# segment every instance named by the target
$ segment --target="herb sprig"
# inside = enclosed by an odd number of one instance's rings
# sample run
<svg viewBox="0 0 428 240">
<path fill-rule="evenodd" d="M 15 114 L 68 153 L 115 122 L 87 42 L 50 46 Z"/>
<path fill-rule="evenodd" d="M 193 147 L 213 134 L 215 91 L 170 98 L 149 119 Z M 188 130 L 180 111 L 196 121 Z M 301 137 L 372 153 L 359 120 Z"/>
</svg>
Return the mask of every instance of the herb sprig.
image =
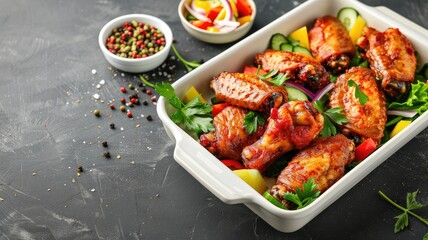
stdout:
<svg viewBox="0 0 428 240">
<path fill-rule="evenodd" d="M 195 133 L 200 134 L 215 130 L 215 129 L 212 123 L 213 118 L 211 117 L 212 106 L 206 103 L 200 101 L 200 96 L 195 98 L 186 104 L 183 103 L 177 96 L 171 84 L 167 83 L 154 84 L 149 82 L 142 76 L 139 78 L 147 85 L 155 89 L 161 96 L 165 97 L 172 106 L 178 110 L 171 116 L 172 121 L 177 124 L 183 123 L 186 129 Z"/>
<path fill-rule="evenodd" d="M 324 118 L 324 126 L 320 133 L 323 137 L 333 136 L 337 134 L 337 130 L 335 125 L 333 124 L 335 123 L 339 125 L 349 122 L 349 121 L 345 116 L 343 112 L 343 108 L 337 107 L 324 110 L 324 104 L 322 100 L 323 99 L 315 101 L 314 106 L 317 110 L 323 114 Z"/>
<path fill-rule="evenodd" d="M 408 214 L 412 215 L 423 223 L 428 226 L 428 219 L 426 219 L 420 216 L 412 211 L 418 209 L 428 206 L 428 204 L 421 204 L 416 201 L 416 196 L 418 192 L 418 190 L 414 191 L 416 192 L 407 193 L 406 203 L 406 207 L 405 208 L 396 203 L 388 197 L 381 191 L 379 191 L 379 194 L 386 200 L 397 208 L 403 211 L 403 213 L 394 217 L 394 218 L 398 219 L 397 220 L 394 227 L 394 233 L 397 233 L 404 229 L 404 228 L 408 226 Z"/>
<path fill-rule="evenodd" d="M 171 46 L 174 53 L 185 66 L 188 73 L 189 72 L 193 70 L 202 65 L 202 63 L 198 61 L 189 61 L 183 58 L 178 52 L 174 45 L 173 43 L 172 46 Z"/>
<path fill-rule="evenodd" d="M 265 74 L 262 75 L 258 74 L 258 73 L 260 69 L 260 65 L 259 64 L 258 69 L 256 75 L 261 79 L 272 83 L 276 85 L 276 86 L 280 86 L 282 85 L 289 79 L 286 74 L 282 73 L 279 73 L 278 75 L 278 70 L 276 69 L 274 69 Z"/>
<path fill-rule="evenodd" d="M 359 101 L 360 105 L 364 105 L 368 100 L 368 96 L 363 93 L 360 89 L 358 84 L 356 82 L 351 79 L 350 78 L 347 85 L 350 87 L 355 87 L 355 89 L 354 93 L 355 97 L 359 99 Z"/>
<path fill-rule="evenodd" d="M 288 192 L 284 193 L 284 198 L 288 201 L 292 202 L 297 205 L 297 209 L 299 209 L 303 208 L 307 206 L 314 201 L 320 195 L 320 191 L 314 189 L 318 186 L 315 183 L 313 178 L 309 178 L 303 185 L 303 189 L 297 188 L 295 189 L 296 193 Z"/>
<path fill-rule="evenodd" d="M 247 113 L 244 118 L 244 127 L 246 128 L 246 132 L 249 134 L 251 134 L 257 131 L 258 127 L 258 126 L 262 126 L 265 124 L 265 120 L 262 114 L 259 112 L 257 112 L 251 111 Z"/>
</svg>

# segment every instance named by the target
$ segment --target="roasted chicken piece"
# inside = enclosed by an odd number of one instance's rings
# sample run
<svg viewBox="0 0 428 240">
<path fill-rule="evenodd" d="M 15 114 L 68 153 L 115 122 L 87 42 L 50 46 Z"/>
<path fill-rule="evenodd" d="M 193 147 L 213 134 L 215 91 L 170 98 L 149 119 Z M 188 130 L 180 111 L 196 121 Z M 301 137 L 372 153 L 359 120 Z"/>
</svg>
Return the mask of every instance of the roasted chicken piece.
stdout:
<svg viewBox="0 0 428 240">
<path fill-rule="evenodd" d="M 329 84 L 330 80 L 329 74 L 324 67 L 313 58 L 307 55 L 301 53 L 268 49 L 268 50 L 255 56 L 255 64 L 260 65 L 262 69 L 268 72 L 275 69 L 284 74 L 291 80 L 303 85 L 309 86 L 313 90 L 318 90 Z"/>
<path fill-rule="evenodd" d="M 338 18 L 331 16 L 325 16 L 320 18 L 316 19 L 314 26 L 309 32 L 308 34 L 310 45 L 310 49 L 315 59 L 335 74 L 343 72 L 350 67 L 351 60 L 355 54 L 355 47 L 345 27 Z"/>
<path fill-rule="evenodd" d="M 364 27 L 363 34 L 357 41 L 357 45 L 366 51 L 366 56 L 368 59 L 371 67 L 375 72 L 378 78 L 382 79 L 382 87 L 387 94 L 392 97 L 396 97 L 405 93 L 410 87 L 412 81 L 413 83 L 417 61 L 414 49 L 410 41 L 396 28 L 388 28 L 385 32 L 380 32 L 373 28 L 369 27 Z"/>
<path fill-rule="evenodd" d="M 291 101 L 284 104 L 278 109 L 273 108 L 265 131 L 259 140 L 243 149 L 242 154 L 243 163 L 247 168 L 258 169 L 261 173 L 283 154 L 294 149 L 300 149 L 308 145 L 319 133 L 323 127 L 324 118 L 313 106 L 309 101 Z"/>
<path fill-rule="evenodd" d="M 361 67 L 354 67 L 338 77 L 329 97 L 331 108 L 339 107 L 343 108 L 344 113 L 349 122 L 344 124 L 342 129 L 342 133 L 350 137 L 355 136 L 357 137 L 357 143 L 371 137 L 375 142 L 379 143 L 382 137 L 387 118 L 386 113 L 386 106 L 384 93 L 378 87 L 374 71 L 370 69 Z M 364 93 L 368 98 L 367 102 L 363 105 L 361 105 L 360 100 L 356 95 L 356 87 L 347 85 L 350 80 L 354 81 L 362 93 Z"/>
<path fill-rule="evenodd" d="M 227 102 L 233 105 L 252 110 L 264 112 L 269 112 L 271 108 L 277 108 L 288 99 L 287 91 L 282 87 L 277 86 L 269 82 L 262 80 L 253 74 L 241 73 L 222 72 L 222 73 L 211 81 L 210 86 L 214 91 L 215 95 L 218 100 Z"/>
<path fill-rule="evenodd" d="M 316 185 L 317 183 L 316 191 L 324 192 L 343 176 L 345 171 L 345 165 L 353 161 L 355 156 L 354 152 L 355 146 L 352 140 L 348 139 L 343 135 L 339 134 L 331 137 L 317 138 L 306 148 L 298 152 L 281 172 L 277 179 L 276 183 L 271 189 L 270 194 L 279 200 L 286 206 L 290 208 L 290 204 L 283 197 L 284 193 L 289 192 L 295 193 L 295 189 L 298 188 L 302 189 L 303 185 L 308 179 L 313 178 Z"/>
<path fill-rule="evenodd" d="M 244 118 L 248 111 L 248 110 L 233 106 L 228 106 L 215 116 L 213 120 L 213 124 L 215 128 L 214 132 L 205 133 L 200 136 L 200 144 L 220 159 L 230 159 L 241 160 L 241 154 L 244 147 L 252 144 L 264 133 L 264 126 L 260 126 L 256 132 L 252 134 L 247 134 L 244 124 Z"/>
</svg>

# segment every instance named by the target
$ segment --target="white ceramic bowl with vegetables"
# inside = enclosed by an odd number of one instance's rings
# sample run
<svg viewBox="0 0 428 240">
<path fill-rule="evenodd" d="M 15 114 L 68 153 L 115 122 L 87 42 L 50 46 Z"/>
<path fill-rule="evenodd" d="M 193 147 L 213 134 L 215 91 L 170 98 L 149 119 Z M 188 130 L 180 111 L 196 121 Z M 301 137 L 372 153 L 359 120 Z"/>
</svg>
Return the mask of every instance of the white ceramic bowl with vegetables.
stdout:
<svg viewBox="0 0 428 240">
<path fill-rule="evenodd" d="M 399 112 L 404 119 L 412 119 L 390 129 L 392 137 L 376 149 L 371 148 L 369 143 L 361 153 L 369 153 L 369 156 L 363 156 L 364 160 L 348 172 L 318 197 L 316 193 L 310 194 L 313 202 L 303 208 L 295 210 L 284 209 L 276 205 L 269 195 L 265 196 L 263 192 L 266 188 L 258 171 L 253 169 L 245 169 L 239 172 L 231 171 L 232 167 L 237 167 L 236 163 L 222 161 L 201 145 L 200 141 L 190 129 L 198 131 L 204 126 L 210 131 L 209 118 L 203 104 L 193 104 L 186 107 L 178 103 L 177 99 L 184 99 L 188 94 L 189 89 L 195 88 L 207 102 L 215 95 L 209 83 L 223 71 L 239 73 L 247 66 L 253 64 L 255 55 L 266 51 L 266 46 L 278 48 L 285 47 L 292 51 L 301 51 L 300 47 L 304 48 L 304 36 L 308 34 L 302 30 L 302 26 L 312 27 L 315 19 L 328 15 L 336 16 L 341 9 L 348 7 L 355 9 L 367 25 L 383 32 L 389 27 L 397 28 L 409 39 L 414 48 L 420 55 L 421 64 L 428 62 L 428 50 L 425 46 L 428 39 L 428 34 L 427 30 L 407 20 L 396 13 L 384 7 L 370 7 L 355 0 L 333 0 L 329 1 L 307 1 L 263 28 L 184 76 L 172 85 L 178 98 L 170 98 L 161 97 L 158 102 L 157 111 L 168 135 L 176 144 L 174 155 L 175 160 L 204 186 L 225 203 L 232 204 L 240 203 L 244 204 L 274 228 L 283 232 L 292 232 L 301 228 L 355 185 L 396 151 L 428 126 L 428 112 L 419 112 L 417 116 L 405 116 L 405 112 Z M 328 87 L 323 88 L 321 92 L 312 93 L 306 89 L 295 85 L 296 94 L 289 92 L 290 96 L 297 98 L 303 96 L 314 99 L 320 97 L 329 91 Z M 180 123 L 180 115 L 190 111 L 181 111 L 177 115 L 177 108 L 184 110 L 191 107 L 193 111 L 197 107 L 200 115 L 187 123 L 188 127 Z M 428 77 L 428 65 L 425 65 L 415 78 L 422 83 L 415 83 L 411 84 L 412 89 L 420 86 L 421 91 L 428 91 L 425 82 Z M 358 16 L 355 20 L 349 12 L 344 16 L 358 22 Z M 282 33 L 277 38 L 272 45 L 273 36 L 278 33 Z M 257 72 L 257 66 L 246 70 Z M 309 180 L 306 185 L 314 185 Z M 353 98 L 359 98 L 356 93 Z M 363 61 L 357 65 L 364 65 Z M 352 39 L 352 30 L 349 31 Z M 279 77 L 278 81 L 283 82 Z"/>
<path fill-rule="evenodd" d="M 253 0 L 222 0 L 218 1 L 194 0 L 181 0 L 178 7 L 178 14 L 181 22 L 184 28 L 189 34 L 198 39 L 205 42 L 217 44 L 227 43 L 235 41 L 241 38 L 248 33 L 252 26 L 256 15 L 256 6 Z"/>
<path fill-rule="evenodd" d="M 163 63 L 168 56 L 173 40 L 173 35 L 169 26 L 162 20 L 153 16 L 145 14 L 128 14 L 114 19 L 105 24 L 101 30 L 98 39 L 100 48 L 107 61 L 113 66 L 118 69 L 126 72 L 137 73 L 146 72 L 154 69 Z"/>
</svg>

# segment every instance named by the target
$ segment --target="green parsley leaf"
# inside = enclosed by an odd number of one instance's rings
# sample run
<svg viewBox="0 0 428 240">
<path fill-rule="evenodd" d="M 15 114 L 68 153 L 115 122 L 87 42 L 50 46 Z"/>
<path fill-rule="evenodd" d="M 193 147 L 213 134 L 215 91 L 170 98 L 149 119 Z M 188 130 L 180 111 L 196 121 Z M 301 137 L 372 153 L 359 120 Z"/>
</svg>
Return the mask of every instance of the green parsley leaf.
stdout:
<svg viewBox="0 0 428 240">
<path fill-rule="evenodd" d="M 351 87 L 355 87 L 355 89 L 354 93 L 355 97 L 359 99 L 359 101 L 360 105 L 364 105 L 368 100 L 367 94 L 366 96 L 363 92 L 362 92 L 357 84 L 351 79 L 348 82 L 348 86 Z"/>
<path fill-rule="evenodd" d="M 185 59 L 179 54 L 174 45 L 173 43 L 171 46 L 174 53 L 181 62 L 185 65 L 187 72 L 189 72 L 193 70 L 202 65 L 202 63 L 198 61 L 190 61 Z"/>
<path fill-rule="evenodd" d="M 333 136 L 337 134 L 337 129 L 334 123 L 341 125 L 350 121 L 345 117 L 345 115 L 343 112 L 343 108 L 338 107 L 325 110 L 324 109 L 324 104 L 322 99 L 320 100 L 315 101 L 314 106 L 317 110 L 323 114 L 324 120 L 324 126 L 320 133 L 321 136 L 324 137 Z"/>
<path fill-rule="evenodd" d="M 318 186 L 315 183 L 313 178 L 309 178 L 303 185 L 303 189 L 297 188 L 295 189 L 296 193 L 288 192 L 284 193 L 284 198 L 288 201 L 292 202 L 297 205 L 297 209 L 299 209 L 303 208 L 307 206 L 314 201 L 320 195 L 320 191 L 316 191 L 315 188 Z"/>
<path fill-rule="evenodd" d="M 258 73 L 260 69 L 260 65 L 259 64 L 258 69 L 256 75 L 261 79 L 267 81 L 276 85 L 279 86 L 283 85 L 285 82 L 285 81 L 289 79 L 284 73 L 279 73 L 278 75 L 278 70 L 276 69 L 274 69 L 265 74 L 261 75 L 258 74 Z"/>
<path fill-rule="evenodd" d="M 259 124 L 260 126 L 264 125 L 265 121 L 265 120 L 262 114 L 259 112 L 250 111 L 250 112 L 245 115 L 244 120 L 244 127 L 246 128 L 246 132 L 249 134 L 251 134 L 257 131 Z"/>
<path fill-rule="evenodd" d="M 157 93 L 167 99 L 172 106 L 178 110 L 172 114 L 171 119 L 174 123 L 178 124 L 183 123 L 186 129 L 193 132 L 197 133 L 198 135 L 207 132 L 216 130 L 215 129 L 212 123 L 213 118 L 211 117 L 212 106 L 206 103 L 200 102 L 200 95 L 189 102 L 190 103 L 185 104 L 177 97 L 174 89 L 171 84 L 167 83 L 154 84 L 149 82 L 142 76 L 139 78 L 146 84 L 151 87 L 155 89 Z"/>
<path fill-rule="evenodd" d="M 398 219 L 397 220 L 394 227 L 394 233 L 396 233 L 402 230 L 406 227 L 408 226 L 408 214 L 409 214 L 416 218 L 426 225 L 428 226 L 428 219 L 426 219 L 411 211 L 417 209 L 419 209 L 428 206 L 428 204 L 419 204 L 416 200 L 416 196 L 419 190 L 415 190 L 417 191 L 411 193 L 407 193 L 406 204 L 407 209 L 403 207 L 398 204 L 385 195 L 382 191 L 379 191 L 379 194 L 387 201 L 397 208 L 403 211 L 403 213 L 394 217 L 394 218 Z"/>
</svg>

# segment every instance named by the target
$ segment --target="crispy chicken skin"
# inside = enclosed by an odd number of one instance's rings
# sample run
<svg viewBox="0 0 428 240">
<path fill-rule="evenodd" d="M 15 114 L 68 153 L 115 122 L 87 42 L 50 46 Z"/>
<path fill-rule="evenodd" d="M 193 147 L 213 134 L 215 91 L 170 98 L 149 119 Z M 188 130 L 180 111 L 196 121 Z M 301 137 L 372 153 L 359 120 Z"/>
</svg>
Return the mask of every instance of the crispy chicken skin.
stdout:
<svg viewBox="0 0 428 240">
<path fill-rule="evenodd" d="M 310 45 L 310 49 L 315 59 L 335 74 L 337 74 L 345 71 L 350 65 L 351 60 L 355 54 L 355 47 L 345 27 L 338 18 L 331 16 L 326 16 L 316 19 L 314 26 L 309 32 L 308 34 Z"/>
<path fill-rule="evenodd" d="M 368 58 L 371 67 L 375 72 L 378 78 L 382 79 L 382 87 L 389 96 L 394 97 L 404 94 L 409 88 L 412 81 L 413 83 L 417 60 L 413 47 L 410 41 L 396 28 L 388 28 L 385 32 L 380 32 L 373 28 L 369 27 L 364 27 L 363 34 L 358 40 L 357 45 L 366 51 L 366 57 Z"/>
<path fill-rule="evenodd" d="M 253 74 L 239 73 L 223 72 L 218 76 L 213 78 L 210 84 L 211 88 L 214 90 L 216 98 L 221 101 L 225 101 L 233 105 L 248 109 L 257 111 L 268 112 L 272 107 L 277 108 L 288 99 L 287 91 L 282 87 L 280 87 L 266 81 L 262 80 Z"/>
<path fill-rule="evenodd" d="M 339 107 L 343 108 L 344 113 L 349 122 L 343 125 L 342 133 L 349 136 L 356 135 L 361 142 L 367 138 L 372 138 L 375 142 L 379 143 L 382 137 L 387 118 L 386 113 L 386 106 L 384 93 L 378 87 L 374 71 L 370 69 L 361 67 L 354 67 L 338 77 L 329 97 L 331 108 Z M 348 86 L 348 80 L 352 80 L 358 85 L 360 90 L 368 97 L 368 101 L 364 105 L 360 105 L 359 98 L 355 98 L 355 87 Z"/>
<path fill-rule="evenodd" d="M 283 154 L 294 149 L 300 149 L 308 145 L 319 133 L 323 126 L 324 118 L 313 106 L 309 101 L 291 101 L 284 104 L 278 109 L 272 109 L 265 132 L 257 142 L 244 148 L 242 152 L 242 157 L 245 168 L 258 169 L 261 173 Z"/>
<path fill-rule="evenodd" d="M 315 183 L 317 184 L 317 190 L 324 192 L 343 176 L 345 171 L 345 165 L 353 161 L 355 156 L 354 152 L 355 146 L 352 140 L 350 140 L 343 135 L 339 134 L 331 137 L 317 138 L 306 148 L 298 152 L 281 172 L 277 179 L 276 183 L 271 189 L 271 194 L 279 200 L 285 205 L 290 207 L 288 202 L 283 197 L 284 193 L 289 192 L 295 193 L 295 189 L 298 188 L 302 189 L 303 185 L 309 178 L 313 178 Z"/>
<path fill-rule="evenodd" d="M 248 111 L 238 107 L 232 106 L 228 106 L 215 116 L 213 120 L 213 124 L 215 128 L 214 132 L 205 133 L 200 136 L 200 144 L 220 159 L 231 159 L 240 160 L 242 150 L 244 147 L 253 143 L 264 133 L 264 127 L 260 126 L 256 132 L 250 135 L 247 134 L 244 125 L 244 118 Z"/>
<path fill-rule="evenodd" d="M 266 51 L 255 56 L 255 64 L 260 65 L 262 69 L 268 72 L 275 69 L 282 73 L 286 74 L 289 79 L 301 84 L 308 86 L 314 90 L 320 89 L 327 85 L 330 81 L 330 76 L 324 67 L 313 58 L 304 54 L 295 52 L 284 51 L 268 49 Z"/>
</svg>

